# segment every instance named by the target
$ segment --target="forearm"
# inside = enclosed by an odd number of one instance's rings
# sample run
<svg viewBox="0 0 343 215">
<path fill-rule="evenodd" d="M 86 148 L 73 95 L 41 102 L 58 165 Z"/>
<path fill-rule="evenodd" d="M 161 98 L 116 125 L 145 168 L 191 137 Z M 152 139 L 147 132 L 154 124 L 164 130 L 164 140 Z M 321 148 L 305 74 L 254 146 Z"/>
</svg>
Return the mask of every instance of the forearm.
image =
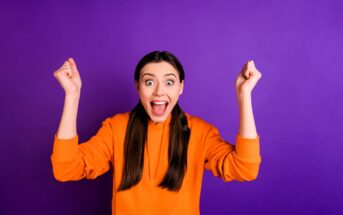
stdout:
<svg viewBox="0 0 343 215">
<path fill-rule="evenodd" d="M 253 114 L 251 94 L 247 94 L 243 93 L 237 95 L 239 110 L 239 133 L 238 133 L 241 137 L 248 138 L 255 138 L 257 137 L 257 133 Z"/>
<path fill-rule="evenodd" d="M 79 105 L 80 94 L 66 95 L 65 98 L 63 111 L 59 127 L 57 133 L 57 137 L 61 139 L 69 139 L 75 137 L 77 133 L 77 129 L 76 127 L 77 121 L 78 103 Z"/>
</svg>

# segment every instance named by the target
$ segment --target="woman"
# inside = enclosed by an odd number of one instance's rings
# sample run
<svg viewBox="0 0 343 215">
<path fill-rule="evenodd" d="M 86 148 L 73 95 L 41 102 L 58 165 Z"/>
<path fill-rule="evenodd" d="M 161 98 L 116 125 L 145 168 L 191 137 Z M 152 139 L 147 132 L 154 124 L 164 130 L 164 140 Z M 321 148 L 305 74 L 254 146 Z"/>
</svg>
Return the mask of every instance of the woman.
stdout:
<svg viewBox="0 0 343 215">
<path fill-rule="evenodd" d="M 54 74 L 65 91 L 65 102 L 61 122 L 55 137 L 53 151 L 51 158 L 55 178 L 60 181 L 76 181 L 84 178 L 93 179 L 107 172 L 112 166 L 114 170 L 113 183 L 112 214 L 178 214 L 192 215 L 199 214 L 200 193 L 204 168 L 210 170 L 215 176 L 219 176 L 226 182 L 234 180 L 243 181 L 254 180 L 257 176 L 261 159 L 259 149 L 259 136 L 256 131 L 251 102 L 251 93 L 257 82 L 261 77 L 261 73 L 256 69 L 252 61 L 247 62 L 238 76 L 236 82 L 236 89 L 240 113 L 240 125 L 235 146 L 223 140 L 217 128 L 201 119 L 184 112 L 178 104 L 178 98 L 182 93 L 184 85 L 184 71 L 180 62 L 172 53 L 165 51 L 154 51 L 144 56 L 137 64 L 134 77 L 136 88 L 140 98 L 138 104 L 129 112 L 116 114 L 103 120 L 101 127 L 95 135 L 86 142 L 78 144 L 78 137 L 76 129 L 76 120 L 81 88 L 81 79 L 76 65 L 73 59 L 69 58 Z"/>
</svg>

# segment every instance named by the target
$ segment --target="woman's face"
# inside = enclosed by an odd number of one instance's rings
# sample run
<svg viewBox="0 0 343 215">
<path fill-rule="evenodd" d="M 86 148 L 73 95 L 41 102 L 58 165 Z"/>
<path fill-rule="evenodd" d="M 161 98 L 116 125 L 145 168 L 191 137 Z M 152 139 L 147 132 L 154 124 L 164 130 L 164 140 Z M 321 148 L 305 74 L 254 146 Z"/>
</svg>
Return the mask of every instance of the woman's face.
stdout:
<svg viewBox="0 0 343 215">
<path fill-rule="evenodd" d="M 155 122 L 161 122 L 165 120 L 169 115 L 176 104 L 180 95 L 182 94 L 183 89 L 184 81 L 180 82 L 178 71 L 170 64 L 167 62 L 163 61 L 156 63 L 148 63 L 141 69 L 140 73 L 139 82 L 135 82 L 138 94 L 147 114 L 149 115 L 151 120 Z"/>
</svg>

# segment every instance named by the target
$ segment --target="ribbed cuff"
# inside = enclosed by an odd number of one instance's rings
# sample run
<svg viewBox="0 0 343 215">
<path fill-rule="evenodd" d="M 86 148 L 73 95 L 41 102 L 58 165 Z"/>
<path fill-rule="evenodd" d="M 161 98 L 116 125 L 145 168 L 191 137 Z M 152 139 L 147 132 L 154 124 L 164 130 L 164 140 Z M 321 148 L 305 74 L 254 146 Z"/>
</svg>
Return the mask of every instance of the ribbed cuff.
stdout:
<svg viewBox="0 0 343 215">
<path fill-rule="evenodd" d="M 53 160 L 58 161 L 69 161 L 73 159 L 76 155 L 78 151 L 78 135 L 74 136 L 73 138 L 67 139 L 59 139 L 55 133 L 54 138 L 53 153 L 51 157 Z"/>
<path fill-rule="evenodd" d="M 256 138 L 245 138 L 237 134 L 236 137 L 236 152 L 239 157 L 243 160 L 252 161 L 258 161 L 261 159 L 260 156 L 260 146 L 259 141 L 260 143 L 260 137 L 258 134 Z"/>
</svg>

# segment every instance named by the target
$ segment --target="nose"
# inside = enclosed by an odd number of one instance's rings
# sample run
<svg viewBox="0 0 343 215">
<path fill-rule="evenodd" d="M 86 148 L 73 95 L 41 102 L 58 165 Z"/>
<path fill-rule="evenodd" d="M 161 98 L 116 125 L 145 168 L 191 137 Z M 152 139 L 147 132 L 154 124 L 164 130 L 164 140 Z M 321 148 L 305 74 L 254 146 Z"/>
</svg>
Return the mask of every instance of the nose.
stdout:
<svg viewBox="0 0 343 215">
<path fill-rule="evenodd" d="M 164 89 L 162 84 L 157 84 L 156 89 L 155 87 L 155 92 L 154 92 L 156 96 L 160 96 L 164 95 Z"/>
</svg>

